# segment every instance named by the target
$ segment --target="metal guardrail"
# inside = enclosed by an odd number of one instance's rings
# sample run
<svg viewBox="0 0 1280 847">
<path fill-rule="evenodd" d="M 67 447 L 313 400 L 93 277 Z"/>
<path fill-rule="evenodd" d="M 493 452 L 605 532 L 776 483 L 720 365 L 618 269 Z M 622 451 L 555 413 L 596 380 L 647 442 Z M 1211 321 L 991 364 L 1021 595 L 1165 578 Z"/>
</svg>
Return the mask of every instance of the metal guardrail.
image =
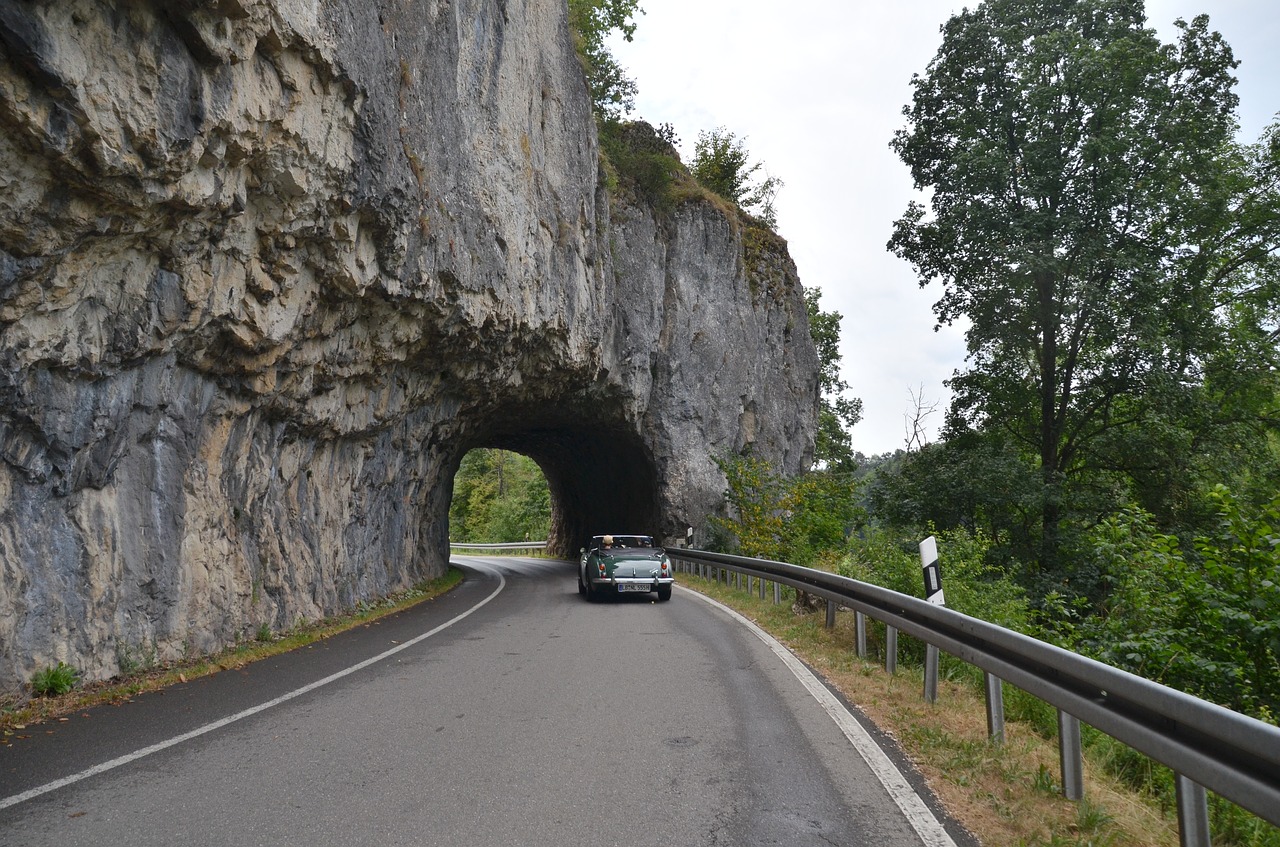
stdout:
<svg viewBox="0 0 1280 847">
<path fill-rule="evenodd" d="M 886 666 L 893 671 L 896 635 L 899 630 L 981 669 L 985 673 L 989 732 L 996 740 L 1003 737 L 1002 679 L 1058 708 L 1063 794 L 1075 800 L 1083 796 L 1079 732 L 1081 720 L 1175 771 L 1181 844 L 1209 847 L 1206 788 L 1280 827 L 1280 728 L 1019 633 L 919 599 L 845 577 L 785 563 L 672 547 L 666 552 L 687 573 L 696 565 L 701 576 L 714 569 L 746 575 L 748 592 L 753 578 L 760 579 L 760 597 L 764 597 L 764 579 L 773 583 L 777 603 L 781 583 L 828 600 L 828 624 L 833 623 L 836 605 L 856 611 L 857 652 L 865 657 L 864 615 L 887 625 Z"/>
<path fill-rule="evenodd" d="M 538 542 L 479 543 L 450 543 L 450 551 L 469 550 L 479 550 L 508 552 L 521 551 L 543 551 L 546 547 L 546 541 Z"/>
</svg>

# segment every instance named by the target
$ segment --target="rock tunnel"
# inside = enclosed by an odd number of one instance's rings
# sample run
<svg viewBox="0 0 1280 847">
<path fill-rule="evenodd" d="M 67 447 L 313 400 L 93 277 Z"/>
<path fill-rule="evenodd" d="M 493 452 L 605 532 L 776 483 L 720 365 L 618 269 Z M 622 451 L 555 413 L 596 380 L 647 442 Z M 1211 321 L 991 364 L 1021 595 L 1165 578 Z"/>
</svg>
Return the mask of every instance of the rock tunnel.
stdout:
<svg viewBox="0 0 1280 847">
<path fill-rule="evenodd" d="M 0 20 L 0 185 L 0 311 L 0 691 L 13 690 L 38 669 L 65 660 L 90 680 L 112 677 L 130 652 L 165 658 L 220 649 L 263 626 L 278 629 L 339 612 L 443 572 L 453 474 L 468 449 L 494 446 L 528 455 L 544 470 L 553 498 L 552 554 L 571 557 L 592 533 L 648 532 L 669 543 L 721 507 L 724 482 L 714 457 L 750 451 L 785 473 L 798 473 L 811 459 L 818 405 L 818 364 L 799 278 L 782 237 L 694 184 L 657 206 L 606 167 L 563 0 L 414 4 L 337 0 L 315 5 L 259 0 L 213 3 L 75 2 L 10 4 Z M 652 153 L 661 140 L 639 123 L 630 135 Z"/>
<path fill-rule="evenodd" d="M 466 449 L 484 447 L 508 450 L 528 456 L 540 467 L 547 481 L 552 501 L 552 522 L 547 544 L 548 555 L 572 559 L 592 535 L 610 533 L 650 534 L 669 544 L 672 539 L 662 539 L 658 474 L 654 461 L 639 438 L 621 428 L 567 423 L 557 426 L 548 424 L 517 428 L 496 428 Z"/>
</svg>

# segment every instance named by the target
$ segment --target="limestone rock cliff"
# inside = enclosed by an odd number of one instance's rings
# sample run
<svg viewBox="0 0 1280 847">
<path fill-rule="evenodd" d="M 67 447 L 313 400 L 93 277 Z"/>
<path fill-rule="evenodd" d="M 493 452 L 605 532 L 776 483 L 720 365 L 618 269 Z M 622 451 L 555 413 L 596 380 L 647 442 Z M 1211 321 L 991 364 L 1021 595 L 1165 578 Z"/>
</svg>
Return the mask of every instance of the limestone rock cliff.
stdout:
<svg viewBox="0 0 1280 847">
<path fill-rule="evenodd" d="M 0 690 L 12 690 L 36 670 L 63 659 L 94 679 L 111 676 L 133 657 L 213 651 L 266 624 L 276 629 L 345 609 L 441 572 L 447 561 L 447 514 L 453 474 L 467 449 L 500 445 L 532 455 L 547 473 L 556 506 L 552 548 L 564 555 L 601 527 L 678 537 L 718 507 L 724 483 L 711 457 L 748 448 L 793 473 L 810 457 L 817 403 L 817 364 L 798 280 L 783 243 L 720 206 L 691 197 L 661 212 L 605 191 L 590 105 L 560 0 L 426 0 L 411 4 L 357 0 L 19 0 L 0 4 Z"/>
</svg>

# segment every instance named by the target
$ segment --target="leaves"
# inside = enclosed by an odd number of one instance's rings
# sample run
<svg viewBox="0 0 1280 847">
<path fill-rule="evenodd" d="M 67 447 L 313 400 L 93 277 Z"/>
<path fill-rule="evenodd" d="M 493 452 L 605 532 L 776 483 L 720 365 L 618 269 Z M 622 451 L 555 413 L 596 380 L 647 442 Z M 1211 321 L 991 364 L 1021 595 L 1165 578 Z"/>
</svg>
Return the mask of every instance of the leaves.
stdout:
<svg viewBox="0 0 1280 847">
<path fill-rule="evenodd" d="M 476 449 L 465 456 L 455 477 L 453 498 L 450 509 L 450 537 L 454 542 L 499 543 L 522 539 L 543 540 L 549 534 L 551 512 L 549 486 L 539 467 L 529 457 L 503 450 Z"/>
<path fill-rule="evenodd" d="M 783 184 L 779 178 L 766 174 L 757 184 L 752 182 L 765 166 L 760 162 L 751 163 L 744 139 L 740 139 L 722 127 L 699 133 L 690 172 L 702 186 L 747 210 L 751 211 L 772 229 L 777 225 L 774 201 Z"/>
<path fill-rule="evenodd" d="M 569 23 L 575 39 L 575 44 L 585 72 L 594 110 L 598 118 L 616 120 L 633 108 L 637 87 L 635 81 L 628 77 L 606 46 L 605 38 L 616 29 L 628 43 L 632 40 L 636 26 L 634 16 L 642 13 L 637 0 L 569 0 Z"/>
<path fill-rule="evenodd" d="M 1141 0 L 1077 0 L 1047 5 L 1026 0 L 992 0 L 955 16 L 944 26 L 942 46 L 924 74 L 913 77 L 913 101 L 904 111 L 908 122 L 890 144 L 930 196 L 928 207 L 913 202 L 896 224 L 889 248 L 915 266 L 922 285 L 940 281 L 943 291 L 934 308 L 938 323 L 967 321 L 968 368 L 951 379 L 953 431 L 969 427 L 1007 437 L 1038 467 L 1041 477 L 1039 566 L 1056 573 L 1064 541 L 1061 523 L 1074 518 L 1073 503 L 1095 500 L 1117 472 L 1142 475 L 1158 464 L 1167 474 L 1184 473 L 1189 450 L 1208 431 L 1186 413 L 1209 374 L 1248 373 L 1252 385 L 1274 365 L 1274 352 L 1256 341 L 1274 324 L 1276 293 L 1256 278 L 1269 256 L 1262 245 L 1275 236 L 1276 192 L 1263 188 L 1272 146 L 1245 156 L 1234 144 L 1234 57 L 1204 16 L 1180 25 L 1179 43 L 1164 46 L 1146 26 Z M 1223 310 L 1244 290 L 1263 295 L 1253 309 Z"/>
<path fill-rule="evenodd" d="M 808 314 L 810 334 L 817 349 L 820 367 L 819 384 L 821 395 L 819 411 L 819 423 L 815 446 L 814 461 L 816 466 L 837 472 L 852 472 L 857 464 L 853 449 L 850 431 L 862 417 L 862 401 L 846 395 L 850 387 L 840 376 L 841 358 L 839 348 L 841 315 L 836 312 L 823 312 L 820 307 L 821 290 L 815 287 L 805 289 L 805 300 Z"/>
<path fill-rule="evenodd" d="M 1065 643 L 1098 658 L 1201 697 L 1258 717 L 1275 712 L 1280 702 L 1280 568 L 1275 527 L 1280 526 L 1280 496 L 1260 508 L 1244 504 L 1223 486 L 1216 486 L 1211 494 L 1220 509 L 1217 531 L 1196 538 L 1191 551 L 1184 551 L 1175 538 L 1155 531 L 1150 515 L 1132 509 L 1103 522 L 1093 533 L 1094 557 L 1113 590 Z"/>
<path fill-rule="evenodd" d="M 858 484 L 847 475 L 814 471 L 794 479 L 786 479 L 774 472 L 767 462 L 751 455 L 717 458 L 717 464 L 726 477 L 728 486 L 725 496 L 730 516 L 710 519 L 714 527 L 732 538 L 734 547 L 743 555 L 804 565 L 812 564 L 826 553 L 842 547 L 848 534 L 864 517 L 856 501 Z"/>
</svg>

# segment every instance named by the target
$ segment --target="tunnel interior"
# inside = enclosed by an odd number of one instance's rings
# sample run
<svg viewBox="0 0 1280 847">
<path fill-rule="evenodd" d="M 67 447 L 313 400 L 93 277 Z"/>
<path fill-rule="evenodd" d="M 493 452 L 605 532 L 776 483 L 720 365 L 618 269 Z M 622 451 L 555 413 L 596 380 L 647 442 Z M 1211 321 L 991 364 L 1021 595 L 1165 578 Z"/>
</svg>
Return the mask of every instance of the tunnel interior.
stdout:
<svg viewBox="0 0 1280 847">
<path fill-rule="evenodd" d="M 547 550 L 551 556 L 573 559 L 592 536 L 606 533 L 645 534 L 661 538 L 658 478 L 655 463 L 639 438 L 632 432 L 607 427 L 573 424 L 515 427 L 495 427 L 467 444 L 457 459 L 473 448 L 505 449 L 528 456 L 539 466 L 547 481 L 551 499 L 552 515 Z"/>
</svg>

